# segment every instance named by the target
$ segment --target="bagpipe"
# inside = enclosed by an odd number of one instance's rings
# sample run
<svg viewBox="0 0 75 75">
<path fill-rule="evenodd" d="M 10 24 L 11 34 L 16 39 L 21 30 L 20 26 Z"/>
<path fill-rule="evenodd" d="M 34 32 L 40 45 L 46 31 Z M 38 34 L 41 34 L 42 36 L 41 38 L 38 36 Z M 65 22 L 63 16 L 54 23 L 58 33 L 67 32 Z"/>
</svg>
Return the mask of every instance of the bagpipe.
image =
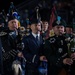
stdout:
<svg viewBox="0 0 75 75">
<path fill-rule="evenodd" d="M 14 49 L 11 49 L 12 50 L 6 51 L 4 49 L 2 49 L 2 58 L 4 63 L 9 62 L 8 64 L 11 63 L 10 60 L 13 60 L 11 65 L 12 65 L 12 69 L 14 73 L 14 75 L 23 75 L 23 73 L 22 73 L 23 71 L 22 71 L 22 66 L 23 66 L 23 69 L 25 67 L 24 65 L 25 65 L 25 62 L 26 62 L 25 58 L 22 58 L 23 59 L 23 62 L 21 63 L 20 60 L 18 59 L 17 54 L 22 51 L 21 50 L 23 50 L 24 47 L 24 44 L 21 41 L 22 40 L 22 36 L 24 35 L 25 32 L 25 28 L 21 26 L 18 29 L 17 28 L 15 32 L 14 31 L 12 31 L 8 28 L 8 26 L 2 26 L 2 27 L 0 27 L 0 37 L 5 37 L 5 35 L 10 36 L 14 39 L 13 35 L 15 34 L 16 37 L 15 40 L 14 40 L 16 44 L 16 47 Z M 14 8 L 13 3 L 11 3 L 10 7 L 12 11 L 12 8 Z M 12 15 L 17 16 L 17 13 L 15 12 Z M 22 65 L 22 63 L 24 63 L 24 64 Z M 11 11 L 9 11 L 11 13 Z M 15 60 L 15 58 L 17 59 Z M 13 42 L 13 41 L 11 40 Z M 14 58 L 12 59 L 12 58 Z M 3 15 L 4 16 L 4 15 Z M 7 20 L 8 21 L 8 20 Z M 14 43 L 13 43 L 14 44 Z M 14 60 L 13 60 L 14 59 Z M 15 61 L 14 60 L 15 60 Z"/>
<path fill-rule="evenodd" d="M 17 31 L 17 36 L 15 42 L 16 40 L 16 49 L 10 53 L 14 56 L 16 55 L 16 59 L 12 62 L 12 68 L 14 75 L 23 75 L 25 71 L 23 70 L 25 70 L 25 66 L 26 60 L 24 57 L 18 57 L 18 54 L 21 53 L 24 47 L 24 44 L 22 42 L 22 31 L 18 30 Z"/>
<path fill-rule="evenodd" d="M 72 37 L 71 39 L 70 37 L 67 39 L 68 43 L 67 42 L 68 49 L 68 53 L 69 57 L 71 54 L 75 52 L 75 34 L 73 32 Z"/>
</svg>

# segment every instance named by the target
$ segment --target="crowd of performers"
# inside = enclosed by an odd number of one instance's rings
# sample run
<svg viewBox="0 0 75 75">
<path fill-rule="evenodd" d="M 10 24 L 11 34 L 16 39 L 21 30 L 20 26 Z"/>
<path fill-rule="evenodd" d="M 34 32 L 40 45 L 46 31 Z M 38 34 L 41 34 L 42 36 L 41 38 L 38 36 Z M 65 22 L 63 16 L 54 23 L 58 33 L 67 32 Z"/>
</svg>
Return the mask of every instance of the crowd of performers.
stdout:
<svg viewBox="0 0 75 75">
<path fill-rule="evenodd" d="M 47 19 L 41 20 L 38 19 L 34 17 L 31 19 L 29 25 L 27 25 L 27 28 L 23 27 L 19 22 L 19 21 L 14 15 L 10 14 L 8 17 L 7 27 L 2 24 L 4 23 L 0 14 L 0 65 L 1 75 L 60 75 L 61 71 L 64 70 L 65 70 L 65 75 L 75 75 L 75 42 L 75 35 L 73 31 L 72 30 L 69 34 L 66 30 L 66 24 L 62 18 L 58 16 L 57 16 L 55 21 L 53 22 L 52 26 L 52 30 L 49 30 L 49 21 Z"/>
</svg>

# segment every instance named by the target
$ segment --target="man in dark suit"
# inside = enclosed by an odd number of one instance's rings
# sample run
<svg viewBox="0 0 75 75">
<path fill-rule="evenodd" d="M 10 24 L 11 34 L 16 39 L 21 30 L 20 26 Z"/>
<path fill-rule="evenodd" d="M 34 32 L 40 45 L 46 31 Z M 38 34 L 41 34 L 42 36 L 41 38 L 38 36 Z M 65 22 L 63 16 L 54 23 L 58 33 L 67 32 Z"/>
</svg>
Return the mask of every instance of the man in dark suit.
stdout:
<svg viewBox="0 0 75 75">
<path fill-rule="evenodd" d="M 24 75 L 39 75 L 38 68 L 40 59 L 42 61 L 44 58 L 44 56 L 40 56 L 41 54 L 42 47 L 43 43 L 42 38 L 40 35 L 41 28 L 41 24 L 40 21 L 36 20 L 33 19 L 31 22 L 31 32 L 29 36 L 23 38 L 23 42 L 25 47 L 24 46 L 23 53 L 23 54 L 27 61 L 26 64 L 26 74 Z M 37 37 L 38 35 L 38 39 Z"/>
</svg>

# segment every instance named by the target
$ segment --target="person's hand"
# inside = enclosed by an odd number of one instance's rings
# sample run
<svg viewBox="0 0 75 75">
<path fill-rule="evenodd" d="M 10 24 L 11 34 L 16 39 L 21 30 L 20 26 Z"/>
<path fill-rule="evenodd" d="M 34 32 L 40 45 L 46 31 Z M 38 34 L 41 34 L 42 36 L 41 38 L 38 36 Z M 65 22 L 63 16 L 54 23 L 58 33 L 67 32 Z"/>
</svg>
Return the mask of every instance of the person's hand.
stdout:
<svg viewBox="0 0 75 75">
<path fill-rule="evenodd" d="M 72 59 L 75 60 L 75 53 L 72 53 L 71 56 Z"/>
<path fill-rule="evenodd" d="M 63 63 L 69 65 L 73 64 L 73 60 L 70 58 L 65 58 L 63 61 Z"/>
<path fill-rule="evenodd" d="M 18 55 L 18 57 L 23 57 L 23 56 L 22 52 L 19 52 Z"/>
<path fill-rule="evenodd" d="M 1 27 L 2 27 L 1 23 L 0 26 Z"/>
<path fill-rule="evenodd" d="M 40 56 L 40 61 L 47 61 L 46 57 L 44 56 Z"/>
</svg>

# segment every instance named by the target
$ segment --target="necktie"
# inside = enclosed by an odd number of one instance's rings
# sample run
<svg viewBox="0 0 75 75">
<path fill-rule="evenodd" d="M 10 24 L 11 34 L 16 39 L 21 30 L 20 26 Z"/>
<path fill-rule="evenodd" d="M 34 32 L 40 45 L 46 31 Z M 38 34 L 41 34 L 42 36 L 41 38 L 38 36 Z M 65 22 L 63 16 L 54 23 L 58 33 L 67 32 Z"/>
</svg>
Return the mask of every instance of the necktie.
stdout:
<svg viewBox="0 0 75 75">
<path fill-rule="evenodd" d="M 40 42 L 38 38 L 38 34 L 36 37 L 36 40 L 39 46 L 39 42 Z"/>
<path fill-rule="evenodd" d="M 38 42 L 38 36 L 37 34 L 36 39 Z"/>
</svg>

